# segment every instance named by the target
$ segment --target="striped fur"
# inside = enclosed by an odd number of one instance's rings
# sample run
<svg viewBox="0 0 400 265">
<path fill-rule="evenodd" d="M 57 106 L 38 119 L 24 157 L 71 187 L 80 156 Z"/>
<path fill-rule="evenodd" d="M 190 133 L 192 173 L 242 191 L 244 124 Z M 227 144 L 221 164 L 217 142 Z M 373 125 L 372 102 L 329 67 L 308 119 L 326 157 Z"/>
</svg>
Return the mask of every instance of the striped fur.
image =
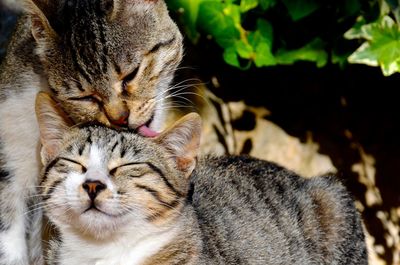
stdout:
<svg viewBox="0 0 400 265">
<path fill-rule="evenodd" d="M 344 187 L 331 176 L 305 179 L 275 164 L 248 157 L 202 157 L 193 172 L 199 142 L 200 124 L 198 115 L 189 114 L 156 139 L 145 138 L 129 132 L 119 132 L 104 127 L 90 126 L 62 130 L 63 138 L 56 132 L 62 120 L 50 123 L 44 120 L 54 115 L 41 115 L 39 122 L 42 134 L 50 131 L 59 140 L 44 170 L 42 182 L 46 213 L 59 230 L 61 235 L 58 242 L 53 243 L 49 264 L 73 265 L 77 264 L 144 265 L 189 264 L 254 264 L 267 265 L 290 264 L 322 264 L 326 265 L 339 264 L 348 265 L 367 264 L 367 254 L 361 221 L 351 198 Z M 89 197 L 82 188 L 87 179 L 99 181 L 107 186 L 94 202 L 99 210 L 87 210 Z M 44 147 L 47 139 L 42 138 Z"/>
<path fill-rule="evenodd" d="M 24 12 L 19 19 L 0 69 L 0 265 L 43 265 L 40 241 L 41 227 L 41 211 L 34 211 L 35 202 L 30 199 L 35 197 L 40 167 L 38 155 L 38 128 L 34 114 L 34 105 L 35 95 L 40 91 L 50 92 L 74 123 L 96 121 L 108 126 L 126 116 L 128 121 L 120 126 L 134 128 L 146 124 L 155 130 L 161 127 L 165 113 L 164 103 L 167 96 L 167 91 L 175 70 L 182 57 L 182 36 L 168 14 L 165 3 L 161 0 L 157 1 L 137 0 L 23 0 Z"/>
</svg>

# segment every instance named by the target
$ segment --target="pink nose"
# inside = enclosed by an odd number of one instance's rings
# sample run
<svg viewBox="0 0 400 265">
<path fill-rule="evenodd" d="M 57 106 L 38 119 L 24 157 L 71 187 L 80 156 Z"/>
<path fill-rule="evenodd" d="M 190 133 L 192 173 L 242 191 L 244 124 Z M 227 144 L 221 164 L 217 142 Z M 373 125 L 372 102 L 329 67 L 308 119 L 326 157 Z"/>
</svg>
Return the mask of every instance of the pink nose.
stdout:
<svg viewBox="0 0 400 265">
<path fill-rule="evenodd" d="M 87 193 L 90 199 L 93 201 L 102 190 L 106 189 L 106 185 L 99 181 L 95 181 L 87 180 L 82 185 L 83 188 Z"/>
<path fill-rule="evenodd" d="M 128 111 L 123 111 L 121 112 L 120 112 L 118 117 L 116 119 L 112 118 L 110 120 L 111 123 L 118 126 L 124 126 L 128 125 L 128 121 L 129 113 Z"/>
</svg>

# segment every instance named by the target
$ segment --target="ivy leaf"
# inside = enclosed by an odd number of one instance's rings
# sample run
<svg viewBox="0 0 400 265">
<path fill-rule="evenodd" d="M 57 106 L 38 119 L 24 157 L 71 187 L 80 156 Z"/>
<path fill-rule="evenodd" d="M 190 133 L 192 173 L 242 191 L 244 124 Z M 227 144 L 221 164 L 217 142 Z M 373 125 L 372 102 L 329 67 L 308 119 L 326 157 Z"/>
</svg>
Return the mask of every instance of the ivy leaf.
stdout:
<svg viewBox="0 0 400 265">
<path fill-rule="evenodd" d="M 240 41 L 237 41 L 235 46 L 237 52 L 241 58 L 248 59 L 252 58 L 253 54 L 254 54 L 253 47 L 248 43 L 242 40 L 238 40 Z"/>
<path fill-rule="evenodd" d="M 400 71 L 400 29 L 390 16 L 385 16 L 376 22 L 364 25 L 361 29 L 361 33 L 359 36 L 367 40 L 347 59 L 351 63 L 356 63 L 365 64 L 371 66 L 380 66 L 384 75 L 388 76 Z"/>
<path fill-rule="evenodd" d="M 263 19 L 258 19 L 257 22 L 257 27 L 256 31 L 249 33 L 248 39 L 250 44 L 254 47 L 256 47 L 260 42 L 264 42 L 267 43 L 272 49 L 273 39 L 273 29 L 271 24 L 267 21 Z"/>
<path fill-rule="evenodd" d="M 229 4 L 225 3 L 224 5 L 223 12 L 225 16 L 231 17 L 238 27 L 241 23 L 241 17 L 240 6 L 239 6 L 235 4 Z"/>
<path fill-rule="evenodd" d="M 274 6 L 276 4 L 276 0 L 259 0 L 259 4 L 260 4 L 262 10 L 265 11 L 270 8 Z"/>
<path fill-rule="evenodd" d="M 245 65 L 241 65 L 240 62 L 236 47 L 232 46 L 225 49 L 223 55 L 225 62 L 242 70 L 247 70 L 251 67 L 252 61 L 249 60 Z"/>
<path fill-rule="evenodd" d="M 252 45 L 253 51 L 252 58 L 255 63 L 256 67 L 269 66 L 277 64 L 276 63 L 274 55 L 272 54 L 273 34 L 273 29 L 270 23 L 263 19 L 257 19 L 257 28 L 254 32 L 250 32 L 248 36 L 248 42 L 251 47 Z"/>
<path fill-rule="evenodd" d="M 258 0 L 241 0 L 240 3 L 240 10 L 243 14 L 244 13 L 248 11 L 257 7 L 258 5 Z"/>
<path fill-rule="evenodd" d="M 317 67 L 321 67 L 325 66 L 328 60 L 328 55 L 324 48 L 325 45 L 321 39 L 317 38 L 313 40 L 313 41 L 301 48 L 296 50 L 287 51 L 283 49 L 279 50 L 276 55 L 276 59 L 279 64 L 290 65 L 297 61 L 309 61 L 317 63 Z"/>
<path fill-rule="evenodd" d="M 364 17 L 360 16 L 361 17 L 358 17 L 354 26 L 346 32 L 345 31 L 344 37 L 347 39 L 354 39 L 365 38 L 365 32 L 363 32 L 362 27 L 367 23 Z"/>
<path fill-rule="evenodd" d="M 282 0 L 288 10 L 289 13 L 293 21 L 297 21 L 309 15 L 315 11 L 319 8 L 321 4 L 320 1 L 316 0 Z"/>
<path fill-rule="evenodd" d="M 182 14 L 182 18 L 185 31 L 190 40 L 192 40 L 195 44 L 200 36 L 197 30 L 197 22 L 199 11 L 199 7 L 201 3 L 206 0 L 193 0 L 189 1 L 185 0 L 169 0 L 168 3 L 169 8 Z"/>
<path fill-rule="evenodd" d="M 238 53 L 237 55 L 236 49 L 233 45 L 232 47 L 229 47 L 224 50 L 223 57 L 226 63 L 228 63 L 228 64 L 236 67 L 240 67 L 240 63 L 238 57 Z"/>
<path fill-rule="evenodd" d="M 224 4 L 220 2 L 215 2 L 205 1 L 200 5 L 199 10 L 199 17 L 198 21 L 205 31 L 212 35 L 220 46 L 224 48 L 234 46 L 236 40 L 240 38 L 240 33 L 237 27 L 237 23 L 240 22 L 240 14 L 238 6 L 235 8 L 233 4 Z"/>
<path fill-rule="evenodd" d="M 255 51 L 255 58 L 254 60 L 255 64 L 257 67 L 268 66 L 276 65 L 276 61 L 274 56 L 271 51 L 271 48 L 267 45 L 269 44 L 265 43 L 262 42 L 258 44 Z"/>
</svg>

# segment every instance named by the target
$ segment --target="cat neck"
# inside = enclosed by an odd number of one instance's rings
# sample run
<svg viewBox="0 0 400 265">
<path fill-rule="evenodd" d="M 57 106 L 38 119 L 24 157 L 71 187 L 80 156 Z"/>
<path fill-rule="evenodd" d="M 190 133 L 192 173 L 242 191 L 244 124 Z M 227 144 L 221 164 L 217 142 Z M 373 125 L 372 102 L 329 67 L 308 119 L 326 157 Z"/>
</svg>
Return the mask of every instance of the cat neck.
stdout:
<svg viewBox="0 0 400 265">
<path fill-rule="evenodd" d="M 149 224 L 133 224 L 126 229 L 115 233 L 112 237 L 101 241 L 87 238 L 75 232 L 61 229 L 61 235 L 62 241 L 61 246 L 62 252 L 58 252 L 59 264 L 64 265 L 69 264 L 94 265 L 118 265 L 122 264 L 127 265 L 146 264 L 161 253 L 164 254 L 165 250 L 172 245 L 181 244 L 183 239 L 190 245 L 191 241 L 196 240 L 193 236 L 188 237 L 188 232 L 193 231 L 192 227 L 197 227 L 197 222 L 193 222 L 193 218 L 188 218 L 187 214 L 182 214 L 174 223 L 167 226 L 159 227 Z M 191 219 L 190 223 L 187 222 Z"/>
<path fill-rule="evenodd" d="M 132 227 L 123 231 L 119 232 L 110 239 L 101 241 L 85 238 L 74 233 L 66 232 L 62 232 L 62 253 L 59 253 L 60 260 L 60 264 L 85 264 L 112 265 L 123 264 L 130 265 L 141 264 L 147 258 L 156 253 L 166 245 L 172 241 L 179 231 L 179 224 L 174 225 L 166 228 L 148 227 Z"/>
</svg>

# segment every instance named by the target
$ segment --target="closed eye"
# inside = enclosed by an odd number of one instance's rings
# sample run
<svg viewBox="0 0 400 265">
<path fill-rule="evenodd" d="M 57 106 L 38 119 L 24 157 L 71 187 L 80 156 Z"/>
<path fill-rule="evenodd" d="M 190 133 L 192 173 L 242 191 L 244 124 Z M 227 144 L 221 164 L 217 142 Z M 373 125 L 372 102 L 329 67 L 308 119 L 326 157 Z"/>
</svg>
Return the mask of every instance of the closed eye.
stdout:
<svg viewBox="0 0 400 265">
<path fill-rule="evenodd" d="M 79 162 L 65 157 L 60 157 L 59 160 L 63 160 L 74 164 L 80 166 L 82 170 L 82 173 L 85 173 L 87 170 L 88 169 Z"/>
<path fill-rule="evenodd" d="M 170 45 L 174 42 L 176 38 L 174 37 L 166 41 L 162 42 L 159 43 L 154 46 L 148 53 L 148 54 L 157 52 L 160 48 L 165 47 Z"/>
<path fill-rule="evenodd" d="M 74 97 L 68 98 L 69 100 L 78 101 L 89 102 L 98 103 L 101 101 L 98 98 L 92 95 L 87 95 L 89 96 L 78 97 Z"/>
<path fill-rule="evenodd" d="M 118 169 L 125 167 L 130 167 L 135 166 L 142 165 L 142 166 L 147 164 L 148 163 L 133 162 L 132 163 L 128 163 L 120 165 L 116 167 L 115 167 L 109 171 L 110 175 L 114 176 Z"/>
<path fill-rule="evenodd" d="M 131 82 L 136 76 L 138 72 L 139 68 L 138 66 L 136 69 L 135 69 L 129 74 L 124 77 L 122 81 L 122 88 L 125 92 L 126 90 L 127 84 Z"/>
</svg>

